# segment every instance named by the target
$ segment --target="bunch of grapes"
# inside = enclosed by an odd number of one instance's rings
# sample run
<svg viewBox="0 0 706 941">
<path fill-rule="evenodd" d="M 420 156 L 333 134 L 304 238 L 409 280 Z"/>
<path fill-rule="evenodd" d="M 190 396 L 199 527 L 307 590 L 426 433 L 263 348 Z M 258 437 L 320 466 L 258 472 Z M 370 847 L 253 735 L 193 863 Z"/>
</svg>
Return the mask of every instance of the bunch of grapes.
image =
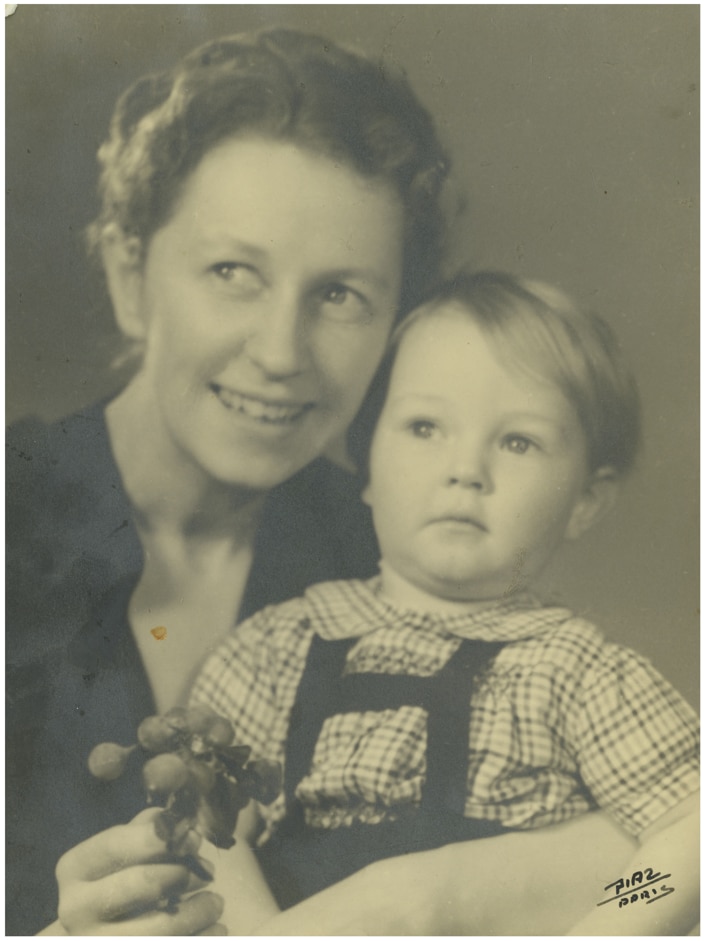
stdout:
<svg viewBox="0 0 706 941">
<path fill-rule="evenodd" d="M 227 849 L 235 843 L 233 835 L 240 810 L 253 798 L 266 805 L 276 798 L 281 788 L 281 770 L 279 764 L 263 760 L 250 761 L 250 747 L 233 745 L 234 731 L 230 722 L 206 706 L 198 705 L 188 708 L 176 707 L 161 715 L 150 716 L 141 723 L 137 732 L 138 744 L 126 747 L 113 743 L 102 743 L 94 748 L 88 759 L 89 771 L 100 780 L 111 781 L 121 776 L 131 755 L 138 750 L 146 759 L 142 771 L 148 803 L 164 807 L 155 824 L 157 835 L 165 842 L 169 851 L 180 855 L 190 830 L 194 827 L 218 847 Z"/>
</svg>

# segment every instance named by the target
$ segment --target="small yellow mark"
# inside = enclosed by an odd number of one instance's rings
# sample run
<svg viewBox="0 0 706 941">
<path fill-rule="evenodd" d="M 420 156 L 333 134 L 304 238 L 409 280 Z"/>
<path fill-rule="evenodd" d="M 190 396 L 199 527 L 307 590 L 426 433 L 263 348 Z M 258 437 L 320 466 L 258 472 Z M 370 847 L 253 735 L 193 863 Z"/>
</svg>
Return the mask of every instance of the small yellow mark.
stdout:
<svg viewBox="0 0 706 941">
<path fill-rule="evenodd" d="M 165 639 L 167 635 L 167 631 L 166 627 L 162 626 L 158 626 L 150 630 L 152 634 L 156 640 L 160 641 Z"/>
</svg>

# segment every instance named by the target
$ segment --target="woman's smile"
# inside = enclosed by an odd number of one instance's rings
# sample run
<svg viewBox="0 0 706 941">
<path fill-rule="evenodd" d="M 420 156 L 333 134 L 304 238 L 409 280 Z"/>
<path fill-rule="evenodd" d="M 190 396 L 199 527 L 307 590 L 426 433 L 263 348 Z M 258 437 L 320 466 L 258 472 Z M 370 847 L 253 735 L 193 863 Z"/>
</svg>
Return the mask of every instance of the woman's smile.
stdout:
<svg viewBox="0 0 706 941">
<path fill-rule="evenodd" d="M 249 418 L 267 425 L 292 426 L 316 405 L 312 402 L 305 402 L 301 403 L 274 399 L 270 400 L 256 395 L 246 395 L 227 388 L 216 383 L 212 383 L 211 388 L 217 398 L 227 409 L 232 410 Z"/>
<path fill-rule="evenodd" d="M 402 250 L 402 206 L 391 186 L 363 178 L 348 167 L 284 142 L 246 136 L 228 139 L 211 150 L 193 172 L 169 221 L 152 236 L 144 266 L 132 280 L 134 333 L 145 345 L 135 406 L 160 464 L 186 460 L 207 481 L 262 491 L 278 485 L 318 457 L 352 420 L 381 358 L 398 305 Z"/>
</svg>

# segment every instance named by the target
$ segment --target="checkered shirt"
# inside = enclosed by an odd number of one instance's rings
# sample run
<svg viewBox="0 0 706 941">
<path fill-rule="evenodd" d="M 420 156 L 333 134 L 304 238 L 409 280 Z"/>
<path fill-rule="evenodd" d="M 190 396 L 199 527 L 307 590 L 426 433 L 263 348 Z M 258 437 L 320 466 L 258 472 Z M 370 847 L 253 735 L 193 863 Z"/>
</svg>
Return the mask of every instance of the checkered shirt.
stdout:
<svg viewBox="0 0 706 941">
<path fill-rule="evenodd" d="M 206 664 L 193 690 L 192 700 L 207 703 L 234 723 L 237 742 L 251 745 L 255 755 L 283 762 L 290 715 L 314 631 L 325 639 L 359 638 L 347 653 L 345 673 L 435 675 L 466 639 L 507 642 L 472 692 L 466 816 L 497 821 L 510 828 L 531 829 L 558 822 L 601 806 L 631 834 L 637 835 L 698 788 L 698 720 L 689 706 L 646 660 L 630 650 L 605 641 L 596 627 L 563 608 L 545 607 L 526 595 L 468 614 L 443 615 L 398 609 L 380 594 L 380 580 L 325 582 L 309 589 L 303 597 L 265 609 L 237 627 Z M 324 721 L 311 768 L 296 790 L 311 826 L 334 827 L 360 820 L 372 823 L 395 817 L 395 807 L 419 803 L 425 774 L 426 714 L 422 707 L 404 705 L 400 709 L 335 715 Z M 262 809 L 266 840 L 286 812 L 283 794 L 272 806 Z"/>
</svg>

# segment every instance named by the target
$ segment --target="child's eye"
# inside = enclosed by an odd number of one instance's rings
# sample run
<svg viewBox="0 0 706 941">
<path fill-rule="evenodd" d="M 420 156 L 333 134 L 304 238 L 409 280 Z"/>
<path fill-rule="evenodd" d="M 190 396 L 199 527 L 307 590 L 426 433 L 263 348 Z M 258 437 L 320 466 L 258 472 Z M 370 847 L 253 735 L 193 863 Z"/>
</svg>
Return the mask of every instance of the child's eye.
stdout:
<svg viewBox="0 0 706 941">
<path fill-rule="evenodd" d="M 511 453 L 521 455 L 527 453 L 527 451 L 536 446 L 532 440 L 522 435 L 514 434 L 504 436 L 502 443 L 502 447 Z"/>
<path fill-rule="evenodd" d="M 416 438 L 429 439 L 438 431 L 438 427 L 434 422 L 427 420 L 416 420 L 409 423 L 409 429 Z"/>
</svg>

